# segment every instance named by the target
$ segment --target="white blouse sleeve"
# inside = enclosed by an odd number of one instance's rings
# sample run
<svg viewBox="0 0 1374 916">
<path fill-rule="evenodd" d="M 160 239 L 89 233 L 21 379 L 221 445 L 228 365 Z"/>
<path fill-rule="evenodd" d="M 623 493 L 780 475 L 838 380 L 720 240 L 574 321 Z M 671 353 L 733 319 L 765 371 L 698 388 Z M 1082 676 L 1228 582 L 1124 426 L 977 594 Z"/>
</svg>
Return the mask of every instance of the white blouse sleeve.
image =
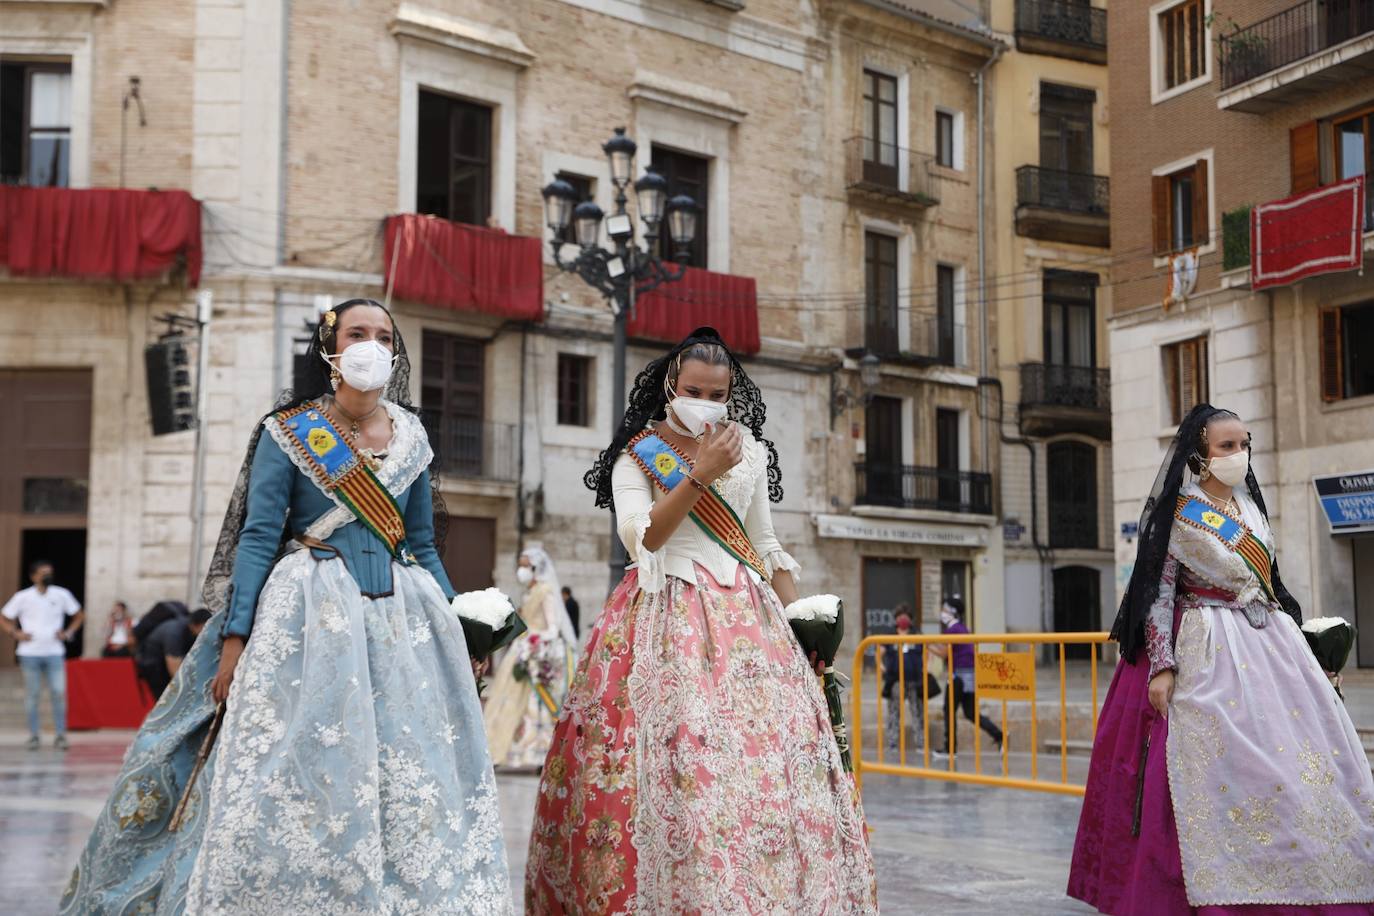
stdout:
<svg viewBox="0 0 1374 916">
<path fill-rule="evenodd" d="M 643 537 L 652 524 L 650 514 L 653 504 L 652 485 L 643 470 L 627 454 L 621 454 L 613 468 L 612 477 L 613 504 L 616 514 L 619 535 L 630 559 L 639 565 L 639 589 L 649 592 L 661 591 L 666 584 L 662 550 L 652 551 L 643 549 Z"/>
<path fill-rule="evenodd" d="M 744 520 L 746 532 L 763 563 L 769 581 L 781 569 L 791 573 L 795 581 L 799 579 L 800 566 L 791 555 L 784 550 L 775 533 L 771 515 L 766 448 L 755 439 L 749 447 L 756 450 L 754 463 L 759 469 L 754 493 Z"/>
</svg>

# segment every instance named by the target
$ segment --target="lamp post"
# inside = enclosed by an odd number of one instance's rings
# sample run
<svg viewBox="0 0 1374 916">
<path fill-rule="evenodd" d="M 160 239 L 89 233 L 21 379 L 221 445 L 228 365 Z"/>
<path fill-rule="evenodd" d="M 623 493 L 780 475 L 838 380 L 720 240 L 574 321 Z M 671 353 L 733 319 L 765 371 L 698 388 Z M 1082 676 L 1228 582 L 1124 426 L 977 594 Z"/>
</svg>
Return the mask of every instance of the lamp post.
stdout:
<svg viewBox="0 0 1374 916">
<path fill-rule="evenodd" d="M 602 148 L 607 158 L 615 194 L 615 210 L 608 216 L 592 201 L 577 202 L 574 187 L 558 178 L 543 189 L 547 226 L 553 231 L 552 254 L 558 268 L 573 273 L 602 294 L 611 305 L 614 323 L 611 420 L 613 430 L 620 428 L 625 404 L 626 323 L 635 306 L 636 296 L 683 277 L 690 248 L 695 238 L 698 207 L 691 197 L 682 194 L 668 199 L 668 181 L 651 169 L 633 183 L 637 213 L 643 225 L 643 248 L 637 242 L 634 222 L 626 208 L 637 146 L 620 126 Z M 623 576 L 626 557 L 612 511 L 611 530 L 610 586 L 612 591 Z M 571 223 L 579 253 L 573 260 L 563 259 L 562 238 Z M 674 262 L 665 262 L 655 253 L 665 227 L 674 250 Z M 599 245 L 602 223 L 612 246 L 606 248 Z"/>
<path fill-rule="evenodd" d="M 836 372 L 830 375 L 831 393 L 830 406 L 831 414 L 831 429 L 833 430 L 836 419 L 843 413 L 855 406 L 866 407 L 871 403 L 881 380 L 881 360 L 871 352 L 866 354 L 858 361 L 860 387 L 858 391 L 840 387 Z"/>
</svg>

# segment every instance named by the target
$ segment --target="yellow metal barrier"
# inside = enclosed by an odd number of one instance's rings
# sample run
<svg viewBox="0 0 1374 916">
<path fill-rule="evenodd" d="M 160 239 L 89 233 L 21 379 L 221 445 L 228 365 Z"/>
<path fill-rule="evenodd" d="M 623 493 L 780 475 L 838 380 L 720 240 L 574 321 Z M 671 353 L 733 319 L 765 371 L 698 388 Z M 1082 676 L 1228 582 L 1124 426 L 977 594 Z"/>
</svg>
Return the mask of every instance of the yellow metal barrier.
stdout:
<svg viewBox="0 0 1374 916">
<path fill-rule="evenodd" d="M 1099 647 L 1110 639 L 1107 632 L 1061 633 L 894 635 L 869 636 L 856 647 L 853 664 L 851 748 L 855 780 L 861 791 L 864 773 L 877 773 L 1083 796 L 1084 785 L 1069 782 L 1068 753 L 1068 719 L 1066 645 L 1090 646 L 1091 706 L 1091 734 L 1095 738 L 1099 712 L 1098 696 Z M 920 645 L 922 654 L 921 672 L 929 672 L 930 646 L 949 646 L 973 643 L 975 650 L 973 772 L 957 771 L 955 755 L 950 754 L 944 766 L 931 767 L 930 716 L 923 713 L 923 758 L 919 767 L 907 764 L 907 713 L 905 667 L 899 660 L 895 700 L 898 705 L 899 752 L 897 764 L 884 761 L 882 694 L 882 645 Z M 1008 653 L 1008 646 L 1058 645 L 1060 721 L 1060 780 L 1039 779 L 1039 728 L 1033 652 Z M 1011 775 L 1007 711 L 1009 702 L 1030 702 L 1030 779 Z M 1001 699 L 1002 746 L 1000 754 L 1001 774 L 984 774 L 981 753 L 981 701 L 985 696 Z M 876 654 L 875 681 L 879 694 L 875 760 L 865 759 L 863 719 L 864 658 L 871 648 Z M 956 726 L 952 667 L 947 661 L 944 684 L 946 748 L 954 748 Z M 921 678 L 921 710 L 929 710 L 929 677 Z M 1001 653 L 977 652 L 979 645 L 1000 645 Z"/>
</svg>

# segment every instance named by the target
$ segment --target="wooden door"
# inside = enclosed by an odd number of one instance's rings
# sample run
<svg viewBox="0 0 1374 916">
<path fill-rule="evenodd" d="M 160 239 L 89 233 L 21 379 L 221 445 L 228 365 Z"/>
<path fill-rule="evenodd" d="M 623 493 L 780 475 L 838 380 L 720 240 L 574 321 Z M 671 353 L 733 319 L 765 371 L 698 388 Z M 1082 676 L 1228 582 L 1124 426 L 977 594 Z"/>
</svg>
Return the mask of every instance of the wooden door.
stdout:
<svg viewBox="0 0 1374 916">
<path fill-rule="evenodd" d="M 57 582 L 84 601 L 86 537 L 90 455 L 92 379 L 90 371 L 0 370 L 0 402 L 8 406 L 8 420 L 0 425 L 0 533 L 0 601 L 6 600 L 13 591 L 28 586 L 27 565 L 37 558 L 54 563 Z M 0 635 L 0 665 L 14 665 L 13 641 Z"/>
<path fill-rule="evenodd" d="M 865 427 L 866 431 L 864 477 L 865 502 L 871 505 L 901 506 L 904 501 L 901 402 L 898 398 L 874 397 L 865 412 Z"/>
</svg>

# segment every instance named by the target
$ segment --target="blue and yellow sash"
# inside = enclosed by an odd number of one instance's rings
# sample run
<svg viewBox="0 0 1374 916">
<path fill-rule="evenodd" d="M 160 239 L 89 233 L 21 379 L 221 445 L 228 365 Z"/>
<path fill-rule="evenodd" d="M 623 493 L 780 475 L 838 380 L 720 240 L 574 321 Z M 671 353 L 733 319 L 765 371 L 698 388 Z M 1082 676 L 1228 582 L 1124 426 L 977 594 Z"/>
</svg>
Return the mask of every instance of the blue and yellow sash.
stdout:
<svg viewBox="0 0 1374 916">
<path fill-rule="evenodd" d="M 382 541 L 393 556 L 404 561 L 410 560 L 403 517 L 396 501 L 363 460 L 349 445 L 316 404 L 306 404 L 298 407 L 278 412 L 275 417 L 300 455 L 305 458 L 320 486 L 337 497 L 369 531 Z"/>
<path fill-rule="evenodd" d="M 1272 584 L 1272 558 L 1264 544 L 1242 523 L 1232 518 L 1199 498 L 1185 495 L 1179 495 L 1175 517 L 1186 524 L 1213 535 L 1228 549 L 1238 554 L 1261 583 L 1271 600 L 1276 600 Z"/>
<path fill-rule="evenodd" d="M 735 559 L 753 569 L 766 580 L 767 576 L 764 565 L 746 532 L 743 524 L 725 500 L 711 487 L 707 487 L 689 514 L 690 518 L 709 536 L 718 543 Z M 690 469 L 690 462 L 659 436 L 649 430 L 645 430 L 632 439 L 627 446 L 628 453 L 652 481 L 665 492 L 669 492 L 685 479 L 684 468 Z"/>
</svg>

